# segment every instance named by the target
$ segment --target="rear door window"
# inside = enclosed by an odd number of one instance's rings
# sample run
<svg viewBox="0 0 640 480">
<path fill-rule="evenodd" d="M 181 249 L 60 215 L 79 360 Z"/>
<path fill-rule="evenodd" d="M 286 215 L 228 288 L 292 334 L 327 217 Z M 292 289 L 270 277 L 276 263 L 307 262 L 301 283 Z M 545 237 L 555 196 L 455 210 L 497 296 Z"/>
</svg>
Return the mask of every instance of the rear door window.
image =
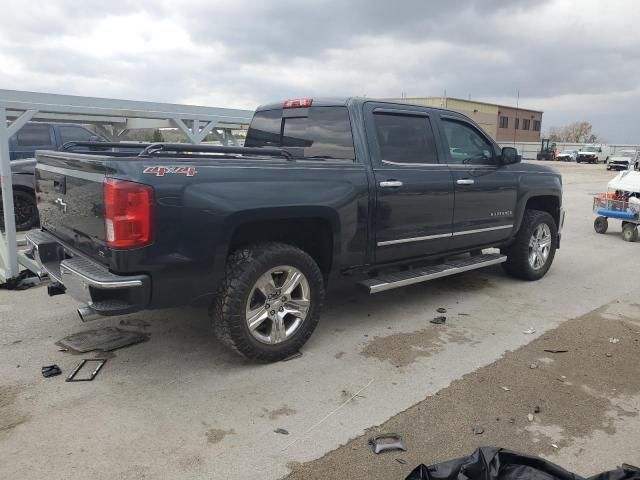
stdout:
<svg viewBox="0 0 640 480">
<path fill-rule="evenodd" d="M 438 163 L 438 159 L 433 132 L 429 118 L 425 116 L 379 113 L 374 113 L 373 117 L 381 161 L 399 164 L 433 164 Z"/>
<path fill-rule="evenodd" d="M 51 129 L 49 125 L 28 124 L 16 133 L 16 145 L 24 147 L 35 147 L 52 145 L 51 134 Z"/>
<path fill-rule="evenodd" d="M 310 159 L 328 159 L 353 161 L 355 158 L 352 135 L 348 112 L 346 107 L 311 107 L 307 109 L 288 109 L 283 119 L 283 109 L 256 112 L 254 116 L 245 141 L 245 147 L 284 147 L 291 151 L 296 157 Z"/>
</svg>

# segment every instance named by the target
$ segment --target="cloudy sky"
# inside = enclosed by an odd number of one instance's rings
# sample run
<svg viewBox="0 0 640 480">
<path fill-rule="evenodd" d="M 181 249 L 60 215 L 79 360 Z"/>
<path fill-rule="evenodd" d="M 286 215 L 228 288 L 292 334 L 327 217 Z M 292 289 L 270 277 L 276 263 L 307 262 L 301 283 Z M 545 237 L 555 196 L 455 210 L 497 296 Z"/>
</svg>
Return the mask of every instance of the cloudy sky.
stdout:
<svg viewBox="0 0 640 480">
<path fill-rule="evenodd" d="M 592 121 L 595 132 L 610 142 L 640 142 L 640 1 L 632 0 L 307 0 L 233 1 L 195 0 L 184 2 L 176 0 L 0 0 L 0 88 L 156 101 L 247 108 L 271 101 L 300 96 L 361 95 L 376 97 L 446 95 L 513 104 L 519 89 L 521 106 L 544 110 L 543 130 L 579 120 Z"/>
</svg>

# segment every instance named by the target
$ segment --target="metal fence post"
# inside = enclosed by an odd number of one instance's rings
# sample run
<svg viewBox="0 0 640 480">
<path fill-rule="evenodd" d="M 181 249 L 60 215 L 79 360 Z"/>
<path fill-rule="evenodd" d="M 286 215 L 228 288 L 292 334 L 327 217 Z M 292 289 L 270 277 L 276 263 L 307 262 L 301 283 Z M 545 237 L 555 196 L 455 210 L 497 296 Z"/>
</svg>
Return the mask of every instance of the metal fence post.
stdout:
<svg viewBox="0 0 640 480">
<path fill-rule="evenodd" d="M 16 233 L 14 211 L 13 192 L 9 151 L 9 135 L 7 121 L 6 109 L 0 106 L 0 188 L 2 192 L 2 196 L 5 232 L 0 234 L 0 251 L 4 266 L 3 275 L 6 281 L 17 276 L 19 272 L 17 257 L 17 252 Z"/>
</svg>

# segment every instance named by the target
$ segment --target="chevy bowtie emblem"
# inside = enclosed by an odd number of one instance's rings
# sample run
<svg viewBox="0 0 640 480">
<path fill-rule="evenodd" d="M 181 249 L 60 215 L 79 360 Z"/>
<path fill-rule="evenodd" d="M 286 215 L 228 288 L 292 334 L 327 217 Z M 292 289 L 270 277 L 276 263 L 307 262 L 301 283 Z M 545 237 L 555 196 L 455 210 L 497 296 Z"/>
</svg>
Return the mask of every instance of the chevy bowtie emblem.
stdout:
<svg viewBox="0 0 640 480">
<path fill-rule="evenodd" d="M 68 204 L 63 201 L 62 198 L 57 198 L 54 202 L 58 207 L 63 213 L 67 213 L 67 208 Z"/>
</svg>

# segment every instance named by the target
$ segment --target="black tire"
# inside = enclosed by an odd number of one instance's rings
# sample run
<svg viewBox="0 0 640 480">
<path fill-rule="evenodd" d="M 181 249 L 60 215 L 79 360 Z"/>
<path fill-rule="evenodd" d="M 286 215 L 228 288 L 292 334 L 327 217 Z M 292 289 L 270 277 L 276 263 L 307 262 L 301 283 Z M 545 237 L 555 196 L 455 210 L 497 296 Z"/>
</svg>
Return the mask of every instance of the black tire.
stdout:
<svg viewBox="0 0 640 480">
<path fill-rule="evenodd" d="M 14 204 L 15 219 L 16 231 L 24 231 L 29 230 L 37 226 L 39 222 L 39 218 L 36 199 L 34 193 L 14 188 L 13 196 Z M 1 199 L 0 202 L 0 227 L 4 232 L 4 211 Z"/>
<path fill-rule="evenodd" d="M 606 217 L 602 216 L 598 216 L 594 221 L 594 229 L 597 233 L 601 234 L 605 234 L 607 232 L 608 228 L 608 221 Z"/>
<path fill-rule="evenodd" d="M 576 163 L 580 164 L 581 162 L 581 160 L 577 159 L 576 158 Z"/>
<path fill-rule="evenodd" d="M 548 271 L 553 261 L 557 245 L 557 228 L 556 223 L 552 216 L 546 211 L 532 210 L 526 210 L 519 230 L 513 243 L 508 247 L 502 249 L 503 254 L 507 254 L 507 261 L 502 264 L 504 270 L 510 275 L 524 280 L 533 281 L 542 278 Z M 542 223 L 548 226 L 551 239 L 551 243 L 549 247 L 549 252 L 546 260 L 542 266 L 536 269 L 530 264 L 529 257 L 529 243 L 534 232 Z"/>
<path fill-rule="evenodd" d="M 625 222 L 622 227 L 622 240 L 629 242 L 637 242 L 639 234 L 637 226 L 633 223 Z"/>
<path fill-rule="evenodd" d="M 282 360 L 298 352 L 310 337 L 317 325 L 325 294 L 323 276 L 316 262 L 305 252 L 291 245 L 280 243 L 264 243 L 254 245 L 234 251 L 227 259 L 225 277 L 210 310 L 215 333 L 221 342 L 237 353 L 247 358 L 264 362 L 273 362 Z M 261 342 L 252 335 L 246 321 L 246 306 L 255 284 L 261 276 L 270 270 L 283 265 L 291 266 L 303 273 L 309 285 L 310 297 L 309 309 L 306 317 L 291 337 L 279 343 L 269 344 Z"/>
</svg>

